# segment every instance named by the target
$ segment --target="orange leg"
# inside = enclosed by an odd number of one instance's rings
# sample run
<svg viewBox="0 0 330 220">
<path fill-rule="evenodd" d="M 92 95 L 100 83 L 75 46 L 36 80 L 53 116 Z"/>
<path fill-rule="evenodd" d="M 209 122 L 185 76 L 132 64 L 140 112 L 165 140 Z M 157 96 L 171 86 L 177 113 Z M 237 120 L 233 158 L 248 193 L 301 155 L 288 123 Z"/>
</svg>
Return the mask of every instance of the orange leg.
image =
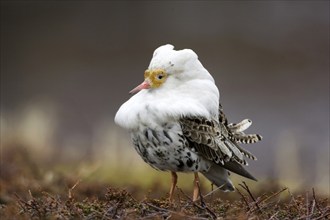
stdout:
<svg viewBox="0 0 330 220">
<path fill-rule="evenodd" d="M 198 199 L 199 195 L 199 187 L 200 189 L 199 183 L 199 179 L 198 172 L 195 172 L 194 175 L 194 186 L 193 197 L 193 201 L 196 201 Z"/>
<path fill-rule="evenodd" d="M 173 200 L 173 196 L 177 182 L 177 176 L 176 172 L 171 171 L 172 180 L 172 184 L 170 190 L 169 196 L 169 200 L 171 201 Z"/>
</svg>

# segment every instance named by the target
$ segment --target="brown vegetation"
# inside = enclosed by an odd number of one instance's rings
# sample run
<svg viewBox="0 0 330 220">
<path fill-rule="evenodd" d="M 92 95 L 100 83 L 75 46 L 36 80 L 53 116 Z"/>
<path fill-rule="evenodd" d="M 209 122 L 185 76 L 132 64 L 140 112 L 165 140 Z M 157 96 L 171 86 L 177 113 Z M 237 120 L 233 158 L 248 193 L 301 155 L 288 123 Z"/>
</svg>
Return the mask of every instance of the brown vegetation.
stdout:
<svg viewBox="0 0 330 220">
<path fill-rule="evenodd" d="M 68 175 L 57 174 L 50 183 L 44 178 L 43 169 L 36 165 L 23 147 L 14 147 L 3 151 L 1 156 L 1 176 L 0 213 L 1 219 L 125 219 L 330 219 L 329 199 L 316 193 L 314 189 L 301 193 L 291 193 L 289 189 L 280 187 L 273 184 L 267 184 L 257 192 L 251 190 L 245 182 L 237 186 L 236 192 L 228 194 L 221 193 L 216 189 L 205 195 L 201 195 L 201 199 L 194 203 L 184 190 L 177 188 L 175 200 L 172 204 L 167 199 L 167 194 L 163 189 L 159 189 L 155 186 L 151 191 L 154 193 L 158 190 L 157 194 L 150 194 L 146 192 L 144 198 L 138 198 L 142 190 L 140 186 L 132 184 L 125 189 L 113 187 L 105 183 L 99 183 L 95 181 L 78 181 Z"/>
</svg>

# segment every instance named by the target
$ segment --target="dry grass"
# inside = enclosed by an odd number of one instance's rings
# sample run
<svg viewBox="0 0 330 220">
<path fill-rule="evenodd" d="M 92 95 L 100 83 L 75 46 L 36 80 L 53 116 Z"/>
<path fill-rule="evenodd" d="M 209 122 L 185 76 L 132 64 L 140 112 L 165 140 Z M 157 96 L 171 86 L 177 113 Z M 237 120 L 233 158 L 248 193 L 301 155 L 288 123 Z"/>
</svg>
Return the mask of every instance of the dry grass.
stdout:
<svg viewBox="0 0 330 220">
<path fill-rule="evenodd" d="M 248 194 L 250 193 L 242 193 L 242 198 L 234 201 L 224 200 L 218 198 L 211 200 L 204 197 L 203 201 L 193 202 L 186 194 L 179 190 L 177 195 L 179 199 L 172 203 L 168 202 L 167 198 L 154 199 L 146 198 L 141 201 L 137 200 L 129 193 L 125 190 L 121 189 L 108 187 L 103 195 L 95 195 L 86 188 L 77 190 L 74 194 L 79 194 L 79 197 L 86 195 L 85 199 L 79 199 L 72 195 L 73 188 L 68 190 L 68 196 L 61 196 L 52 194 L 45 192 L 39 192 L 37 196 L 29 192 L 29 198 L 24 199 L 17 195 L 15 203 L 2 206 L 1 213 L 2 217 L 8 219 L 13 217 L 25 219 L 71 219 L 75 218 L 84 219 L 136 219 L 138 218 L 149 219 L 249 219 L 254 217 L 257 219 L 326 219 L 330 217 L 329 201 L 327 199 L 299 195 L 284 199 L 279 199 L 281 195 L 289 191 L 285 188 L 275 193 L 270 193 L 255 197 Z"/>
<path fill-rule="evenodd" d="M 1 176 L 0 213 L 1 219 L 124 219 L 330 219 L 330 200 L 324 196 L 320 195 L 312 189 L 308 189 L 307 192 L 297 193 L 291 193 L 289 189 L 272 184 L 268 184 L 258 190 L 251 190 L 247 184 L 243 182 L 237 186 L 237 192 L 227 194 L 216 191 L 203 195 L 199 201 L 193 203 L 186 190 L 177 189 L 175 201 L 171 203 L 167 199 L 167 192 L 162 188 L 158 188 L 157 182 L 149 193 L 139 185 L 131 184 L 125 189 L 112 186 L 108 183 L 93 181 L 78 181 L 74 175 L 59 173 L 54 174 L 50 181 L 45 174 L 48 169 L 46 163 L 42 169 L 39 163 L 37 167 L 33 158 L 23 147 L 13 146 L 7 150 L 3 150 L 1 156 Z M 207 191 L 202 186 L 202 192 Z"/>
</svg>

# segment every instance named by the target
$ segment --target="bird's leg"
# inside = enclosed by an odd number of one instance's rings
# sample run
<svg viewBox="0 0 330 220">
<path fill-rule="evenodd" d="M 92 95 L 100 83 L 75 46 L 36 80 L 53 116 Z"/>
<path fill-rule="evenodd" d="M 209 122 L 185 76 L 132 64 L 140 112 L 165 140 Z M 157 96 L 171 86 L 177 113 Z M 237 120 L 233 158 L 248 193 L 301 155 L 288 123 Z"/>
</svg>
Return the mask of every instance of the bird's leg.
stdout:
<svg viewBox="0 0 330 220">
<path fill-rule="evenodd" d="M 171 171 L 172 181 L 172 182 L 169 195 L 169 200 L 171 201 L 173 200 L 173 196 L 177 182 L 177 176 L 176 172 Z"/>
<path fill-rule="evenodd" d="M 194 186 L 193 197 L 193 201 L 196 201 L 198 199 L 200 187 L 199 184 L 199 179 L 198 172 L 195 172 L 194 175 Z"/>
</svg>

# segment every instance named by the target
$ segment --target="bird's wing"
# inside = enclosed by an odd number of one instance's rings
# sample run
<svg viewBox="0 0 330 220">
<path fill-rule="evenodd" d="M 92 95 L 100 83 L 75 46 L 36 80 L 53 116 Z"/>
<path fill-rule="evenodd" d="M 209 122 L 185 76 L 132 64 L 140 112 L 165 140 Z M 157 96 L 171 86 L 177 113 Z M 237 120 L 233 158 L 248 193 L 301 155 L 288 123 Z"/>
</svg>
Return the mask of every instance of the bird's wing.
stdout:
<svg viewBox="0 0 330 220">
<path fill-rule="evenodd" d="M 251 153 L 239 146 L 235 138 L 235 136 L 228 126 L 227 120 L 221 108 L 221 114 L 219 114 L 219 122 L 212 120 L 208 120 L 204 118 L 196 117 L 185 117 L 180 120 L 181 127 L 183 132 L 183 134 L 188 141 L 189 142 L 189 146 L 193 148 L 201 155 L 206 159 L 212 161 L 229 170 L 238 174 L 254 180 L 256 179 L 244 169 L 242 165 L 248 165 L 244 158 L 244 156 L 251 159 L 256 160 L 256 157 Z"/>
</svg>

